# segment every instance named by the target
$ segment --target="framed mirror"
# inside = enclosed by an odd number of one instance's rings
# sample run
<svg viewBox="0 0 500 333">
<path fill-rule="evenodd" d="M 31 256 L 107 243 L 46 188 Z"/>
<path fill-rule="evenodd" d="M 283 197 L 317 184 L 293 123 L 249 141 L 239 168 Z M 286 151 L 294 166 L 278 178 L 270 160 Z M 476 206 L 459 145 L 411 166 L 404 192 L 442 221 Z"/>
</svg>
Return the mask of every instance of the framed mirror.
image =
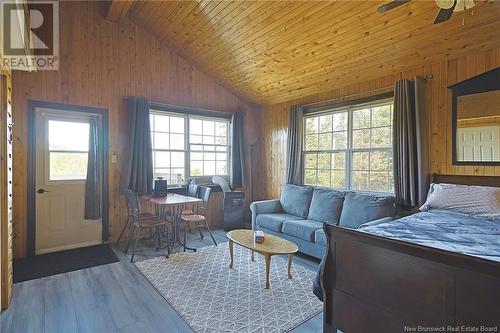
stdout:
<svg viewBox="0 0 500 333">
<path fill-rule="evenodd" d="M 452 144 L 453 164 L 478 165 L 500 165 L 500 67 L 484 73 L 448 87 L 452 90 Z"/>
</svg>

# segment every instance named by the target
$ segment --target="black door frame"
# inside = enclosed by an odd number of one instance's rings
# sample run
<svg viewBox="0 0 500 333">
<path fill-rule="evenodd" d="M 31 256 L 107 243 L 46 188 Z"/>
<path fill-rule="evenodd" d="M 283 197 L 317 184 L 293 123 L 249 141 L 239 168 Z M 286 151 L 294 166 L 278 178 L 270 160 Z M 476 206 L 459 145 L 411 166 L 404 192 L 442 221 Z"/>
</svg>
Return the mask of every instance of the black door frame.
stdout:
<svg viewBox="0 0 500 333">
<path fill-rule="evenodd" d="M 35 256 L 36 228 L 36 163 L 35 159 L 36 145 L 35 113 L 37 108 L 43 108 L 73 112 L 96 114 L 101 116 L 102 124 L 103 175 L 102 184 L 102 243 L 109 241 L 109 130 L 108 109 L 92 107 L 57 103 L 33 100 L 29 100 L 28 123 L 28 173 L 27 192 L 28 196 L 27 201 L 27 236 L 28 256 Z"/>
</svg>

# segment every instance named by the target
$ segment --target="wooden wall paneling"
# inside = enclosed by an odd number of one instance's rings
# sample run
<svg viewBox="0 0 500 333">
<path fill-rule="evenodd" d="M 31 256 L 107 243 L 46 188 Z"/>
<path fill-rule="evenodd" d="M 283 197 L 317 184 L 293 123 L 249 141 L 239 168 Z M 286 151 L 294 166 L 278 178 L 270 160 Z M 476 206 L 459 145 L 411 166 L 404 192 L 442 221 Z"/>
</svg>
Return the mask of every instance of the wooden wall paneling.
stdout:
<svg viewBox="0 0 500 333">
<path fill-rule="evenodd" d="M 125 200 L 120 194 L 121 171 L 124 161 L 122 155 L 128 144 L 128 121 L 124 100 L 126 96 L 143 96 L 155 102 L 200 107 L 228 112 L 241 111 L 245 113 L 245 134 L 247 143 L 258 141 L 260 137 L 259 123 L 260 110 L 242 100 L 197 68 L 194 64 L 178 55 L 176 51 L 168 48 L 145 30 L 126 18 L 116 24 L 104 19 L 102 4 L 95 2 L 60 2 L 60 9 L 60 40 L 60 65 L 58 71 L 40 71 L 35 73 L 15 72 L 13 76 L 14 92 L 14 137 L 14 227 L 15 231 L 14 244 L 16 257 L 26 256 L 26 220 L 27 140 L 28 136 L 27 117 L 29 99 L 106 108 L 109 113 L 109 154 L 117 157 L 117 163 L 112 163 L 111 157 L 109 168 L 109 205 L 111 241 L 116 238 L 125 221 Z M 249 194 L 249 187 L 245 187 L 244 192 Z"/>
<path fill-rule="evenodd" d="M 13 124 L 12 119 L 12 80 L 11 73 L 3 70 L 0 73 L 0 239 L 0 267 L 0 289 L 1 308 L 4 309 L 8 307 L 11 301 L 12 295 L 13 278 L 12 275 L 13 269 L 12 264 L 13 254 L 12 249 L 13 229 L 12 225 L 13 211 L 13 196 L 12 192 L 13 188 L 12 165 L 12 128 Z"/>
<path fill-rule="evenodd" d="M 243 3 L 182 1 L 165 3 L 155 2 L 140 3 L 130 13 L 131 19 L 182 52 L 218 79 L 248 98 L 271 104 L 305 97 L 320 92 L 329 92 L 332 86 L 345 86 L 387 75 L 395 75 L 408 68 L 453 58 L 469 53 L 500 46 L 498 35 L 500 6 L 496 1 L 477 1 L 473 15 L 467 15 L 466 24 L 461 24 L 463 13 L 454 14 L 449 21 L 437 26 L 432 24 L 437 8 L 434 2 L 411 2 L 392 11 L 380 15 L 376 9 L 381 4 L 374 2 L 346 2 L 338 1 L 316 2 L 303 2 L 283 1 L 265 5 L 257 1 Z"/>
<path fill-rule="evenodd" d="M 320 102 L 330 100 L 354 99 L 369 95 L 376 89 L 392 85 L 396 79 L 405 78 L 413 79 L 415 75 L 433 74 L 433 79 L 426 82 L 426 106 L 428 114 L 428 137 L 429 159 L 431 172 L 436 173 L 458 175 L 495 175 L 500 176 L 500 166 L 458 166 L 452 165 L 451 114 L 451 92 L 447 87 L 452 84 L 500 66 L 500 48 L 493 48 L 478 52 L 474 52 L 448 60 L 431 63 L 399 71 L 393 75 L 384 76 L 355 84 L 344 86 L 330 91 L 311 95 L 285 102 L 267 105 L 263 106 L 261 116 L 263 120 L 261 128 L 262 144 L 262 156 L 265 173 L 265 192 L 263 196 L 267 198 L 278 198 L 285 179 L 286 144 L 287 140 L 288 114 L 290 107 L 295 104 L 304 104 Z"/>
</svg>

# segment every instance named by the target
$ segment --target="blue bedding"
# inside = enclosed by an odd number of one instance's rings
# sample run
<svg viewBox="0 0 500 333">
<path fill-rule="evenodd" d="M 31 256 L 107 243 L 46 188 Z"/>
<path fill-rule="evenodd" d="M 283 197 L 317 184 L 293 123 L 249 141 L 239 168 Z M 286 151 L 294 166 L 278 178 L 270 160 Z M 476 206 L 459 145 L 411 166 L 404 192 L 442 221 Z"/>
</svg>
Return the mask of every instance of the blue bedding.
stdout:
<svg viewBox="0 0 500 333">
<path fill-rule="evenodd" d="M 474 217 L 464 214 L 450 211 L 438 210 L 432 210 L 427 212 L 422 212 L 392 221 L 373 221 L 361 225 L 358 231 L 398 240 L 455 252 L 500 262 L 500 220 L 492 220 Z M 322 301 L 322 293 L 320 285 L 319 270 L 313 285 L 313 292 Z"/>
<path fill-rule="evenodd" d="M 385 237 L 418 244 L 496 261 L 500 261 L 500 220 L 492 220 L 474 217 L 464 214 L 450 211 L 436 210 L 432 210 L 427 212 L 420 212 L 403 218 L 388 222 L 378 223 L 367 223 L 361 226 L 358 230 L 364 232 Z"/>
</svg>

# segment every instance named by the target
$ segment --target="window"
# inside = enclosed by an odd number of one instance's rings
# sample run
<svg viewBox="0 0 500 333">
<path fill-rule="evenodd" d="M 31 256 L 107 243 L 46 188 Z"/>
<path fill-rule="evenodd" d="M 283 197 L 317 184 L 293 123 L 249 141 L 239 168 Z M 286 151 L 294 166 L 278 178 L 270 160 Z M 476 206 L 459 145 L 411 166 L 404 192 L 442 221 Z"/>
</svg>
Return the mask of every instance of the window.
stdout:
<svg viewBox="0 0 500 333">
<path fill-rule="evenodd" d="M 154 177 L 163 177 L 171 184 L 178 184 L 187 177 L 206 176 L 212 176 L 217 175 L 228 176 L 229 156 L 229 120 L 223 119 L 171 113 L 156 111 L 152 111 L 150 116 L 153 156 Z"/>
<path fill-rule="evenodd" d="M 48 120 L 48 127 L 49 180 L 86 180 L 89 136 L 89 124 L 84 122 L 76 122 L 53 120 Z"/>
<path fill-rule="evenodd" d="M 346 108 L 304 117 L 304 179 L 306 184 L 346 189 L 379 192 L 393 192 L 392 145 L 392 101 L 385 101 L 369 105 L 370 106 Z"/>
</svg>

